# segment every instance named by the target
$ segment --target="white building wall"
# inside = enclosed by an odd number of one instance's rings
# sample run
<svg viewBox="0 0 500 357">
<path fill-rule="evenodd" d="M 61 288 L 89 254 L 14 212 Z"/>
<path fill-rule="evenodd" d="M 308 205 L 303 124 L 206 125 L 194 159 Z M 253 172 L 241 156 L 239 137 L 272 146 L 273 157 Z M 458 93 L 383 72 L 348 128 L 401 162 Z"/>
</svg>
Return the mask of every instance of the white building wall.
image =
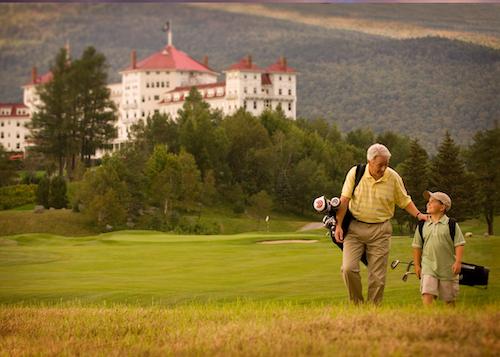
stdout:
<svg viewBox="0 0 500 357">
<path fill-rule="evenodd" d="M 17 151 L 15 152 L 25 151 L 26 147 L 28 146 L 27 141 L 30 135 L 30 129 L 27 127 L 31 120 L 29 114 L 29 110 L 25 108 L 18 108 L 15 116 L 11 115 L 11 109 L 2 108 L 0 110 L 0 143 L 6 151 Z"/>
</svg>

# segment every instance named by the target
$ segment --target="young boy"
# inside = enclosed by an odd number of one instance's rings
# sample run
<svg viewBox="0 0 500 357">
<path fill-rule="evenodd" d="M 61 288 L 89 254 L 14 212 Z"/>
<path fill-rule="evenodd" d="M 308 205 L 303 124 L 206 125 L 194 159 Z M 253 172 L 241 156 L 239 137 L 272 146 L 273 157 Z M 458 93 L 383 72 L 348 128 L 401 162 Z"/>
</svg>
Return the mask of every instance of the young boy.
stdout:
<svg viewBox="0 0 500 357">
<path fill-rule="evenodd" d="M 465 240 L 460 228 L 456 223 L 454 240 L 450 235 L 449 220 L 445 213 L 451 208 L 451 199 L 447 194 L 440 192 L 433 192 L 426 191 L 423 196 L 428 200 L 427 207 L 428 220 L 423 224 L 423 240 L 418 229 L 416 230 L 412 244 L 416 275 L 421 279 L 421 292 L 424 305 L 431 305 L 438 296 L 448 304 L 454 305 L 459 289 L 458 276 L 460 272 Z"/>
</svg>

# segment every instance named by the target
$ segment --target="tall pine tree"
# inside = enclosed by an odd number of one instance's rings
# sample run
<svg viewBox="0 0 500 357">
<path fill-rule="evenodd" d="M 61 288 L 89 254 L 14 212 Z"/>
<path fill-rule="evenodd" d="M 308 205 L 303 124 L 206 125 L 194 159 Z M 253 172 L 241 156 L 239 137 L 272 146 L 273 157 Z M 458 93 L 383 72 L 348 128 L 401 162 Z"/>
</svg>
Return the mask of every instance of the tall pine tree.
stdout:
<svg viewBox="0 0 500 357">
<path fill-rule="evenodd" d="M 495 128 L 490 130 L 478 132 L 474 137 L 474 141 L 470 148 L 468 155 L 468 165 L 476 182 L 476 197 L 479 204 L 479 208 L 483 213 L 488 226 L 488 234 L 494 235 L 493 226 L 494 216 L 500 211 L 500 128 L 496 125 Z"/>
<path fill-rule="evenodd" d="M 452 201 L 452 206 L 449 215 L 459 220 L 463 220 L 469 216 L 470 212 L 470 195 L 467 191 L 470 180 L 466 173 L 464 160 L 462 158 L 460 149 L 455 143 L 447 131 L 443 140 L 438 149 L 437 155 L 433 158 L 431 168 L 430 191 L 439 191 L 444 192 L 449 195 Z"/>
<path fill-rule="evenodd" d="M 424 148 L 419 143 L 418 139 L 415 139 L 410 142 L 409 154 L 406 160 L 402 163 L 400 172 L 405 184 L 406 188 L 417 208 L 424 212 L 426 211 L 426 203 L 423 197 L 423 192 L 429 188 L 429 160 L 428 155 Z M 404 212 L 399 210 L 396 219 L 408 222 L 410 230 L 414 231 L 417 222 Z"/>
<path fill-rule="evenodd" d="M 60 177 L 63 175 L 66 158 L 69 154 L 72 141 L 71 132 L 73 109 L 70 98 L 70 83 L 69 79 L 70 67 L 66 49 L 61 49 L 57 55 L 51 69 L 53 76 L 51 81 L 38 88 L 37 92 L 40 98 L 41 104 L 33 116 L 31 124 L 32 135 L 37 150 L 52 158 L 57 163 Z"/>
</svg>

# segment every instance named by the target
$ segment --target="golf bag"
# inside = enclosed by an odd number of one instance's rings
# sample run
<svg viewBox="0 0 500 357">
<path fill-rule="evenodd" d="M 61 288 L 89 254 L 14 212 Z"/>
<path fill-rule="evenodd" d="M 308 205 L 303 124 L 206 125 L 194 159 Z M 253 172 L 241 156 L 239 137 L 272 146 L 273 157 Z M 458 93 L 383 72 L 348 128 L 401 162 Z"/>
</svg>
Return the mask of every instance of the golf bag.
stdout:
<svg viewBox="0 0 500 357">
<path fill-rule="evenodd" d="M 487 286 L 488 284 L 489 273 L 489 269 L 485 267 L 473 264 L 463 262 L 461 265 L 461 270 L 459 274 L 459 285 L 477 286 L 475 285 L 483 286 Z"/>
<path fill-rule="evenodd" d="M 330 200 L 327 200 L 325 196 L 320 196 L 313 201 L 313 206 L 316 211 L 320 213 L 325 213 L 323 220 L 324 227 L 328 229 L 328 233 L 333 243 L 343 251 L 343 243 L 336 242 L 335 235 L 335 231 L 337 223 L 337 219 L 336 215 L 340 206 L 341 201 L 338 197 L 334 197 Z M 342 223 L 342 227 L 345 237 L 347 234 L 350 223 L 353 217 L 348 207 Z M 356 168 L 355 182 L 353 192 L 359 183 L 364 173 L 366 165 L 360 163 Z M 361 258 L 361 262 L 367 266 L 368 264 L 365 251 Z"/>
</svg>

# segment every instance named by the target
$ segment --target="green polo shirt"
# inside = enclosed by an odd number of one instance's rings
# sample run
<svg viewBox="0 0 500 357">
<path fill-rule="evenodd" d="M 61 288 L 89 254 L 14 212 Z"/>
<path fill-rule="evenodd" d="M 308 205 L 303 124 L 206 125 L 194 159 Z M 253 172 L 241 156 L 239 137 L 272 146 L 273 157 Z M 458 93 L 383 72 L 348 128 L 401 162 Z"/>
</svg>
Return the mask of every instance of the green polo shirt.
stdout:
<svg viewBox="0 0 500 357">
<path fill-rule="evenodd" d="M 424 245 L 421 264 L 422 268 L 422 274 L 430 275 L 442 280 L 453 280 L 458 277 L 452 273 L 452 266 L 455 261 L 455 246 L 465 245 L 465 240 L 461 230 L 457 223 L 454 242 L 451 238 L 448 223 L 449 219 L 445 214 L 439 221 L 435 223 L 430 220 L 426 221 L 423 227 Z M 422 248 L 422 242 L 418 228 L 416 229 L 412 245 L 415 248 Z"/>
</svg>

